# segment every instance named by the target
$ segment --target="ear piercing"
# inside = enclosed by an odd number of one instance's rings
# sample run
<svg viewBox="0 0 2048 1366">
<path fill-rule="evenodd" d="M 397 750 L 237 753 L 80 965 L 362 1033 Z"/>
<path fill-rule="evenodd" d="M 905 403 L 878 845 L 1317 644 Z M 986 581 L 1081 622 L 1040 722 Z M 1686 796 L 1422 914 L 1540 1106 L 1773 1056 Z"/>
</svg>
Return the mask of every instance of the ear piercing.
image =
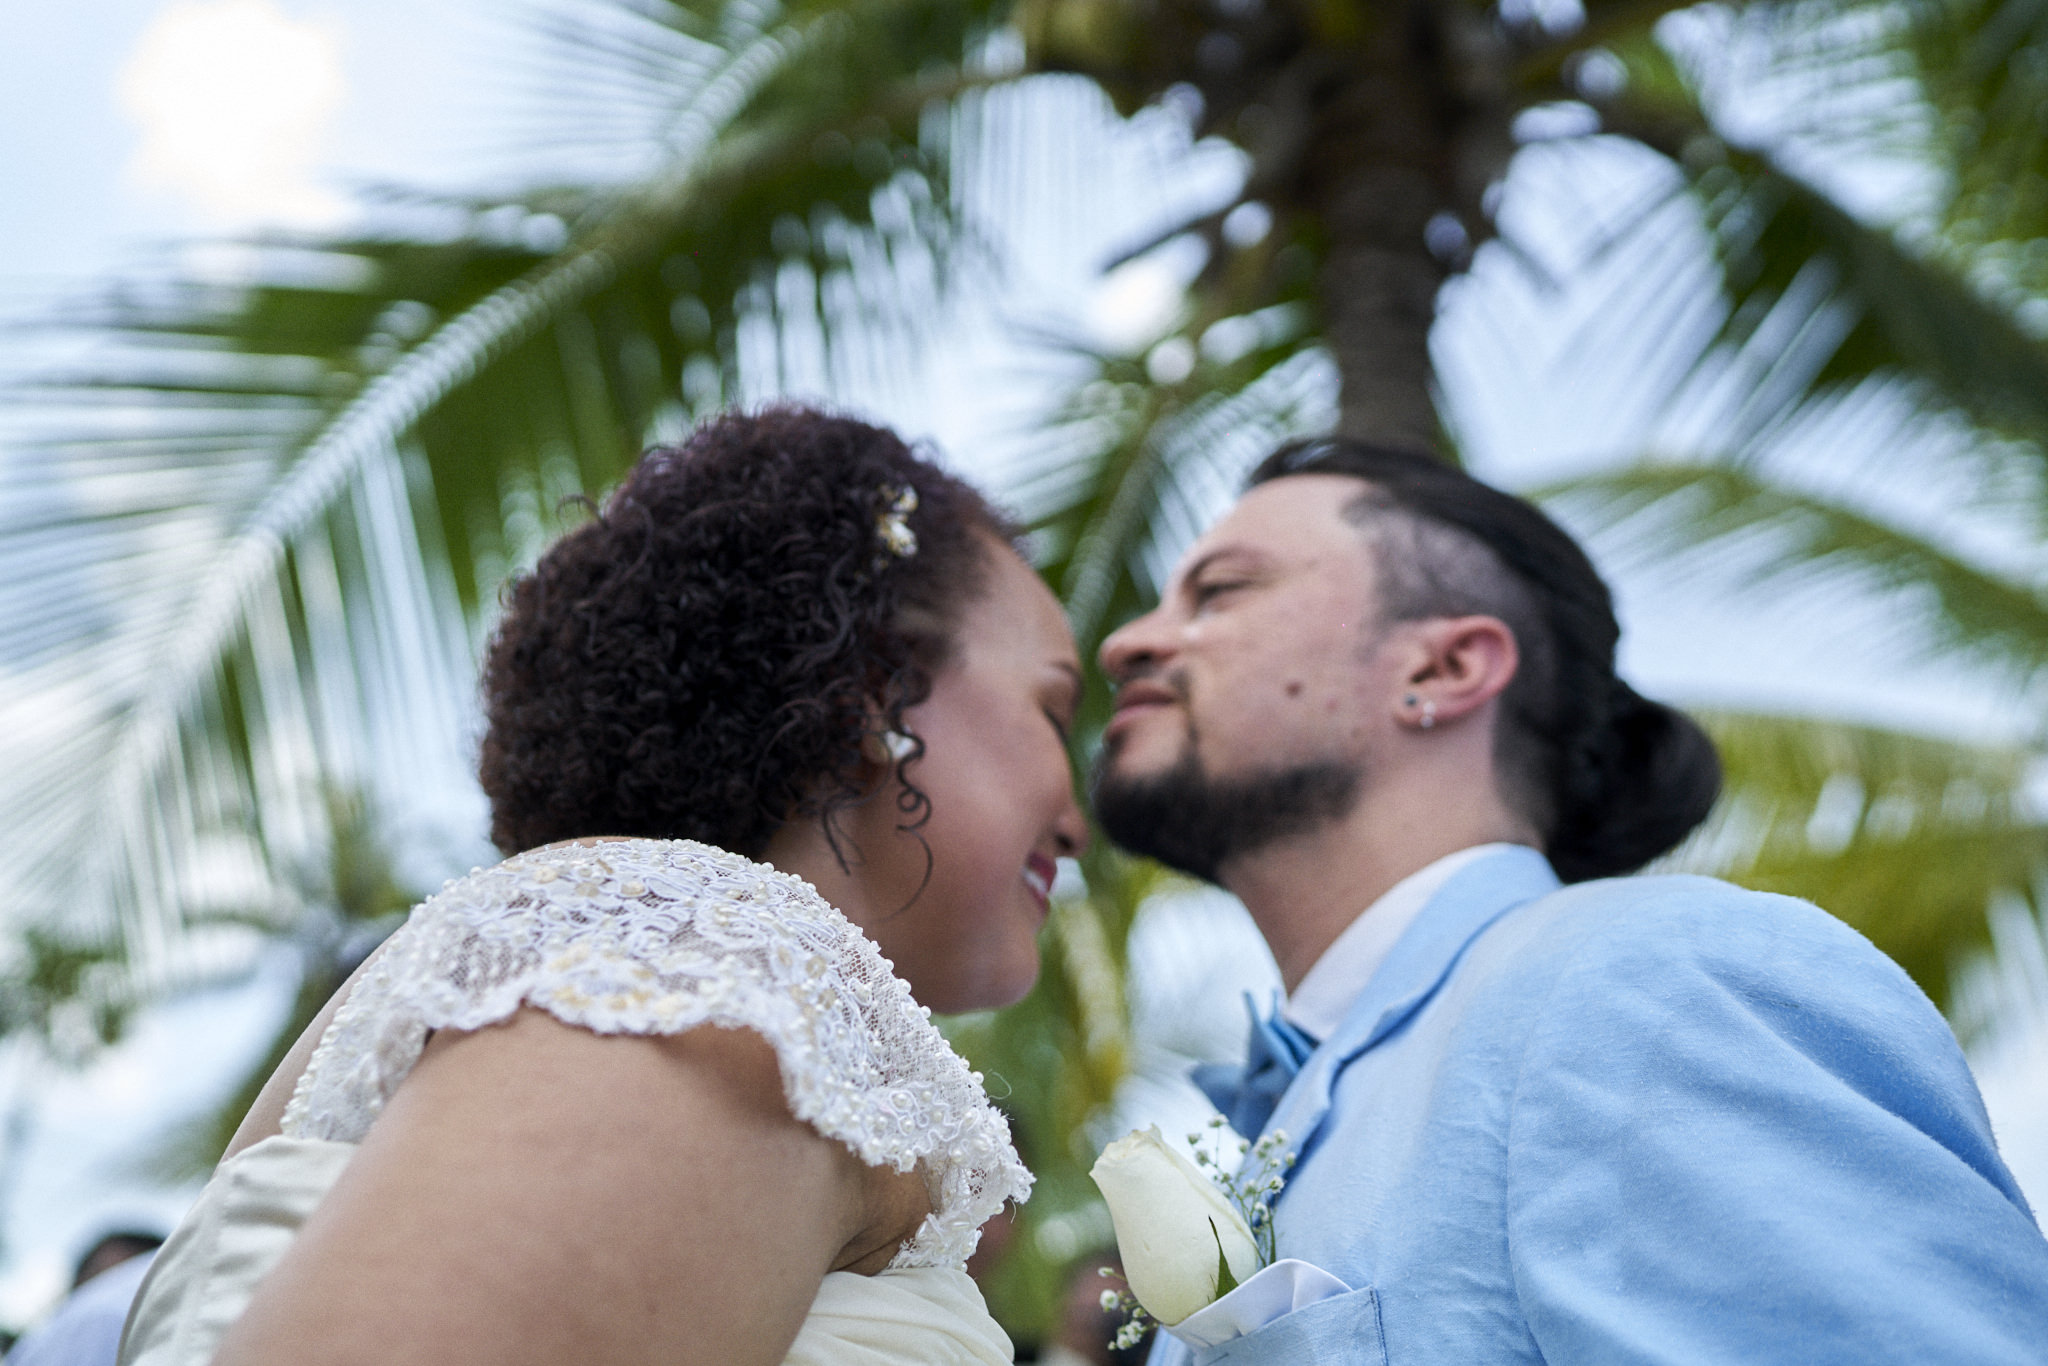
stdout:
<svg viewBox="0 0 2048 1366">
<path fill-rule="evenodd" d="M 914 754 L 917 744 L 915 737 L 901 731 L 889 730 L 880 732 L 870 732 L 861 738 L 861 747 L 864 754 L 872 762 L 897 764 Z"/>
<path fill-rule="evenodd" d="M 1412 692 L 1404 695 L 1403 702 L 1405 707 L 1413 709 L 1420 703 L 1421 712 L 1418 725 L 1422 729 L 1427 730 L 1435 727 L 1437 706 L 1434 700 L 1422 700 Z"/>
</svg>

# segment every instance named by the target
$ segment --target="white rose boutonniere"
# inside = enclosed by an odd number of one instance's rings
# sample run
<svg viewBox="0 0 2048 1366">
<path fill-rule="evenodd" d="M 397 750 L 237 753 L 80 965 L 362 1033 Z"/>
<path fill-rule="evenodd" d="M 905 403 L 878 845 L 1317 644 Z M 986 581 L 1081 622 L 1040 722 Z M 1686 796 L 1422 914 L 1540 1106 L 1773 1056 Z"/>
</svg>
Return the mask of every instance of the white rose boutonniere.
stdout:
<svg viewBox="0 0 2048 1366">
<path fill-rule="evenodd" d="M 1196 1159 L 1167 1143 L 1155 1125 L 1110 1144 L 1090 1171 L 1108 1206 L 1130 1295 L 1105 1294 L 1105 1305 L 1135 1312 L 1119 1339 L 1120 1344 L 1141 1337 L 1145 1316 L 1173 1326 L 1216 1300 L 1275 1260 L 1271 1203 L 1283 1185 L 1282 1171 L 1293 1159 L 1283 1155 L 1287 1137 L 1278 1131 L 1260 1140 L 1253 1175 L 1240 1181 L 1200 1146 L 1203 1135 L 1189 1135 Z M 1241 1158 L 1248 1147 L 1240 1141 L 1236 1152 Z M 1221 1119 L 1212 1121 L 1212 1132 L 1221 1128 Z"/>
</svg>

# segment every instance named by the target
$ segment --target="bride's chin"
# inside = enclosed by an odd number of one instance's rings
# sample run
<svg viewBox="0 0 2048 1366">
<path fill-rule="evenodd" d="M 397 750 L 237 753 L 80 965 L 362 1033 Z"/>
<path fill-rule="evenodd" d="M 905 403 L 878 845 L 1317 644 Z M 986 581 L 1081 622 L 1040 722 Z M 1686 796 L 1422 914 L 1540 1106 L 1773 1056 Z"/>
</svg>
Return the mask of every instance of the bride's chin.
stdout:
<svg viewBox="0 0 2048 1366">
<path fill-rule="evenodd" d="M 984 1010 L 998 1010 L 1017 1004 L 1029 994 L 1036 982 L 1039 969 L 1038 959 L 1034 949 L 1031 959 L 1030 970 L 1006 990 L 994 994 L 990 1000 L 973 1008 Z"/>
<path fill-rule="evenodd" d="M 999 1010 L 1016 1004 L 1029 994 L 1038 977 L 1040 965 L 1037 947 L 1034 941 L 1020 962 L 1009 964 L 987 964 L 980 971 L 964 973 L 945 983 L 911 983 L 914 998 L 937 1014 L 955 1014 Z"/>
</svg>

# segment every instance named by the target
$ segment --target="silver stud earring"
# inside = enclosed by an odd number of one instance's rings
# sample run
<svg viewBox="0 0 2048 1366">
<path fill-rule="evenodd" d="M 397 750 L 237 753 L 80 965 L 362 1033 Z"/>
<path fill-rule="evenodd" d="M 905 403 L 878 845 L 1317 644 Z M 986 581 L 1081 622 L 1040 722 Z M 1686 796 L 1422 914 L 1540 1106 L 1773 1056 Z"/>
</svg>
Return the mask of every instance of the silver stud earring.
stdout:
<svg viewBox="0 0 2048 1366">
<path fill-rule="evenodd" d="M 883 733 L 881 738 L 884 747 L 893 761 L 900 762 L 911 755 L 918 745 L 915 737 L 900 731 L 892 730 Z"/>
<path fill-rule="evenodd" d="M 1436 703 L 1432 700 L 1423 702 L 1422 713 L 1419 724 L 1421 729 L 1427 730 L 1433 728 L 1436 723 Z"/>
</svg>

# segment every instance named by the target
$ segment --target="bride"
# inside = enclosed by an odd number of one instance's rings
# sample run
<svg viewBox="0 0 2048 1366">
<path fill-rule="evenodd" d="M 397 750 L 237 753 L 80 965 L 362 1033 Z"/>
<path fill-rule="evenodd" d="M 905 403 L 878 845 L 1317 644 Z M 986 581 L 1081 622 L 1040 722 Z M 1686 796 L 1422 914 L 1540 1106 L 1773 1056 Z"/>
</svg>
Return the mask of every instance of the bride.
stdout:
<svg viewBox="0 0 2048 1366">
<path fill-rule="evenodd" d="M 1011 546 L 1012 528 L 975 493 L 873 426 L 800 408 L 721 417 L 642 460 L 593 521 L 566 535 L 513 587 L 486 665 L 482 774 L 504 863 L 447 884 L 345 985 L 272 1077 L 198 1203 L 159 1256 L 131 1314 L 121 1359 L 128 1366 L 511 1363 L 1002 1363 L 1011 1349 L 961 1268 L 982 1223 L 1030 1186 L 1001 1118 L 927 1016 L 1012 1003 L 1030 987 L 1055 862 L 1085 838 L 1063 746 L 1081 688 L 1076 651 L 1056 602 Z"/>
</svg>

